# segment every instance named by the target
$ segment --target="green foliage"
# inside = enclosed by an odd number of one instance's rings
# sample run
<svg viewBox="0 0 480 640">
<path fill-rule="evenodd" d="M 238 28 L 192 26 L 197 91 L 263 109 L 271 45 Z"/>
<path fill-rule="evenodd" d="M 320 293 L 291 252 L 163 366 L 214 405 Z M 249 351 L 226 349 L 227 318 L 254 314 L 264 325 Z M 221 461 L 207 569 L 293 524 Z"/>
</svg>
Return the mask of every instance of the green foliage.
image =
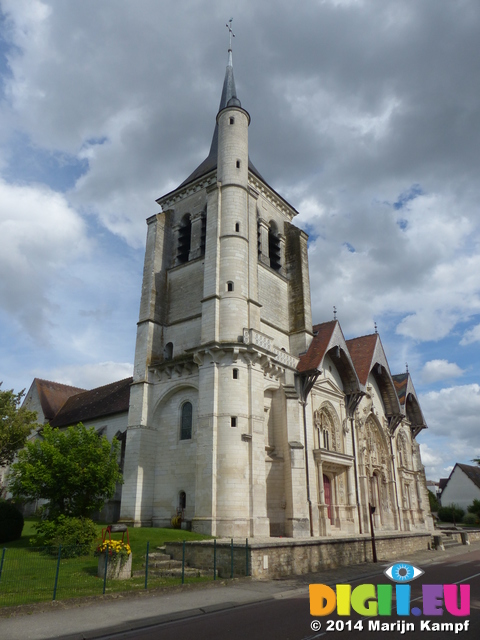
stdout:
<svg viewBox="0 0 480 640">
<path fill-rule="evenodd" d="M 438 516 L 440 521 L 447 522 L 460 522 L 464 514 L 464 510 L 457 505 L 453 504 L 444 507 L 442 506 L 438 511 Z"/>
<path fill-rule="evenodd" d="M 55 520 L 45 520 L 41 521 L 35 525 L 37 536 L 30 542 L 36 546 L 45 546 L 53 556 L 57 554 L 59 545 L 62 545 L 62 557 L 67 558 L 89 554 L 97 537 L 96 527 L 92 520 L 85 518 L 77 518 L 61 515 Z"/>
<path fill-rule="evenodd" d="M 20 539 L 21 537 L 24 524 L 24 519 L 22 513 L 12 504 L 4 501 L 0 501 L 0 543 L 11 542 Z"/>
<path fill-rule="evenodd" d="M 37 413 L 20 407 L 24 394 L 24 390 L 16 394 L 12 390 L 6 391 L 0 391 L 0 466 L 5 466 L 11 464 L 14 459 L 16 452 L 24 446 L 26 439 L 30 433 L 37 425 Z"/>
<path fill-rule="evenodd" d="M 480 516 L 480 500 L 476 499 L 474 499 L 472 504 L 467 507 L 468 512 Z"/>
<path fill-rule="evenodd" d="M 114 495 L 117 482 L 123 482 L 118 463 L 120 444 L 116 439 L 111 443 L 103 436 L 99 437 L 94 427 L 87 428 L 82 423 L 64 430 L 54 429 L 47 425 L 42 432 L 42 438 L 29 443 L 19 452 L 18 461 L 11 467 L 10 482 L 10 490 L 15 497 L 21 500 L 32 501 L 39 498 L 48 501 L 48 513 L 51 520 L 57 519 L 59 515 L 75 517 L 85 517 L 102 508 L 106 501 Z"/>
<path fill-rule="evenodd" d="M 440 505 L 435 495 L 429 489 L 428 491 L 428 495 L 430 507 L 431 512 L 436 512 L 440 509 Z"/>
<path fill-rule="evenodd" d="M 463 516 L 462 521 L 465 524 L 470 525 L 474 525 L 478 523 L 478 518 L 476 514 L 474 513 L 468 512 L 470 513 L 467 513 Z"/>
</svg>

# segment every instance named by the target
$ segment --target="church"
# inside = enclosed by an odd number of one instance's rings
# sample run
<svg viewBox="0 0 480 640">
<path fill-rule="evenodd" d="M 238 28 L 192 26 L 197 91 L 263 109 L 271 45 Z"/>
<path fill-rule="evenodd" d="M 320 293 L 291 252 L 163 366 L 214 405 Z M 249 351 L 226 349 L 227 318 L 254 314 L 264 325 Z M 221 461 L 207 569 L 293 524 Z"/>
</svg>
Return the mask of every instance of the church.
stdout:
<svg viewBox="0 0 480 640">
<path fill-rule="evenodd" d="M 378 333 L 346 340 L 337 319 L 313 326 L 312 321 L 306 233 L 292 223 L 298 212 L 268 184 L 250 160 L 248 144 L 249 115 L 236 94 L 231 47 L 209 155 L 180 185 L 156 200 L 162 211 L 147 219 L 147 238 L 133 378 L 89 391 L 36 379 L 26 398 L 44 419 L 59 427 L 78 423 L 93 424 L 104 434 L 121 438 L 124 482 L 116 497 L 115 518 L 134 526 L 169 526 L 175 516 L 194 531 L 221 537 L 273 537 L 350 536 L 370 533 L 370 514 L 376 531 L 393 532 L 431 531 L 433 526 L 417 435 L 426 425 L 409 372 L 392 376 Z"/>
</svg>

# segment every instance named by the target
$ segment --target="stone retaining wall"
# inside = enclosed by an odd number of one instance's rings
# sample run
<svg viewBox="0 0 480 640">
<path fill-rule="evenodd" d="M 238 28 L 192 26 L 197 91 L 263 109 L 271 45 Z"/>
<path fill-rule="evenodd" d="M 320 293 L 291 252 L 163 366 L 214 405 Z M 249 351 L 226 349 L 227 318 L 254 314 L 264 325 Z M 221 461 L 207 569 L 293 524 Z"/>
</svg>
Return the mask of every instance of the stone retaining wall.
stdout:
<svg viewBox="0 0 480 640">
<path fill-rule="evenodd" d="M 258 579 L 270 579 L 292 575 L 299 575 L 331 568 L 367 562 L 372 562 L 372 546 L 371 539 L 365 535 L 351 538 L 343 538 L 285 539 L 262 542 L 248 541 L 248 552 L 244 543 L 235 540 L 233 546 L 233 568 L 234 576 L 246 575 L 247 557 L 248 555 L 248 574 Z M 410 533 L 376 536 L 377 560 L 384 561 L 399 559 L 411 553 L 431 548 L 432 537 L 429 532 L 423 533 Z M 185 561 L 190 566 L 213 571 L 214 563 L 214 541 L 186 542 L 185 549 Z M 216 540 L 216 568 L 220 577 L 230 577 L 232 549 L 231 542 L 226 540 Z M 182 542 L 177 542 L 166 543 L 166 552 L 175 559 L 182 560 Z"/>
</svg>

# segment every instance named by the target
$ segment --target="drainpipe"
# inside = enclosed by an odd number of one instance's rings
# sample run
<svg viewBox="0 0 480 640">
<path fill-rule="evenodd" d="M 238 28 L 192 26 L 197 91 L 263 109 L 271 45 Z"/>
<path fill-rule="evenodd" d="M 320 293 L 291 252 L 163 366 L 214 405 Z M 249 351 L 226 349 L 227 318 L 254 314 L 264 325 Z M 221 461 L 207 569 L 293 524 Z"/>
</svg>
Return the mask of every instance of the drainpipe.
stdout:
<svg viewBox="0 0 480 640">
<path fill-rule="evenodd" d="M 356 449 L 354 421 L 354 417 L 349 418 L 351 422 L 352 438 L 353 451 L 354 461 L 355 489 L 356 495 L 357 508 L 359 527 L 359 533 L 362 534 L 363 532 L 361 512 L 359 495 L 358 478 L 357 456 Z"/>
<path fill-rule="evenodd" d="M 299 378 L 300 398 L 303 410 L 304 443 L 306 479 L 306 484 L 307 498 L 309 513 L 309 520 L 310 536 L 313 537 L 313 516 L 310 489 L 308 456 L 307 435 L 306 404 L 308 395 L 313 387 L 317 378 L 321 374 L 321 370 L 316 370 L 314 373 L 308 374 Z"/>
<path fill-rule="evenodd" d="M 310 536 L 313 537 L 313 516 L 311 498 L 310 492 L 309 471 L 308 459 L 307 440 L 306 412 L 306 400 L 302 400 L 303 415 L 304 437 L 305 464 L 306 472 L 306 482 L 307 498 L 309 513 L 309 520 Z"/>
<path fill-rule="evenodd" d="M 355 489 L 356 497 L 359 528 L 359 533 L 362 534 L 363 532 L 361 511 L 358 481 L 358 472 L 357 459 L 356 444 L 354 420 L 354 413 L 362 398 L 363 392 L 358 394 L 349 396 L 349 400 L 347 402 L 347 413 L 348 413 L 351 425 L 352 437 L 352 443 L 354 462 Z"/>
</svg>

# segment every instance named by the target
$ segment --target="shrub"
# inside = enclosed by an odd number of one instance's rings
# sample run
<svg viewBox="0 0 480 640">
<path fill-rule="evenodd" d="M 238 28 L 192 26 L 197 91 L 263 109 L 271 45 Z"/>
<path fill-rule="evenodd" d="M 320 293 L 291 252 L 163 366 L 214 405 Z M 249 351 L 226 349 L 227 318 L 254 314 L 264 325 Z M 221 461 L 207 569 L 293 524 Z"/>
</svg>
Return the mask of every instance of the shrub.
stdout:
<svg viewBox="0 0 480 640">
<path fill-rule="evenodd" d="M 0 543 L 15 541 L 21 537 L 24 524 L 24 519 L 22 513 L 11 503 L 4 501 L 0 501 Z"/>
<path fill-rule="evenodd" d="M 451 504 L 452 505 L 445 506 L 440 507 L 438 514 L 440 521 L 447 522 L 460 522 L 464 514 L 464 510 L 457 505 Z"/>
<path fill-rule="evenodd" d="M 35 525 L 37 534 L 33 544 L 48 547 L 50 553 L 54 554 L 58 553 L 58 548 L 61 543 L 62 547 L 62 557 L 72 557 L 89 554 L 97 537 L 96 529 L 92 520 L 85 518 L 77 518 L 60 515 L 56 520 L 45 520 Z"/>
<path fill-rule="evenodd" d="M 476 499 L 474 499 L 472 504 L 467 507 L 468 512 L 471 513 L 476 514 L 480 516 L 480 500 Z"/>
<path fill-rule="evenodd" d="M 462 522 L 465 524 L 469 525 L 473 525 L 477 524 L 478 520 L 477 515 L 473 513 L 466 513 L 463 517 Z"/>
</svg>

